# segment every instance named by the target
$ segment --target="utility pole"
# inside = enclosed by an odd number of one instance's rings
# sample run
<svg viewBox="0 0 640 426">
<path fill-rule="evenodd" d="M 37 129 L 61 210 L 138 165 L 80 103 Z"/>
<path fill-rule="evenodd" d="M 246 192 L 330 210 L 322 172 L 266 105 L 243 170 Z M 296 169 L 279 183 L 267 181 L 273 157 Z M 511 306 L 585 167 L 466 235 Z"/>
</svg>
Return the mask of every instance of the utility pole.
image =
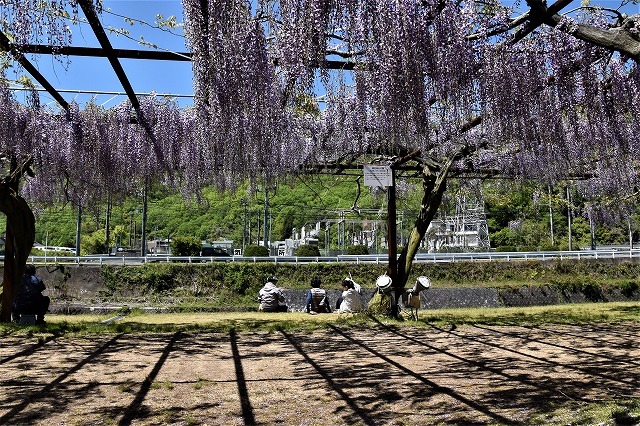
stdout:
<svg viewBox="0 0 640 426">
<path fill-rule="evenodd" d="M 141 233 L 141 246 L 140 255 L 144 257 L 147 253 L 146 233 L 147 211 L 148 204 L 147 193 L 147 186 L 145 185 L 143 192 L 143 208 L 142 212 Z"/>
<path fill-rule="evenodd" d="M 551 245 L 554 246 L 555 244 L 554 234 L 553 217 L 553 213 L 551 201 L 551 188 L 552 187 L 548 186 L 549 200 L 549 213 L 550 227 L 551 241 Z"/>
<path fill-rule="evenodd" d="M 251 210 L 248 210 L 248 244 L 251 245 L 252 243 L 252 223 L 251 219 L 252 213 L 251 215 Z"/>
<path fill-rule="evenodd" d="M 81 233 L 81 231 L 82 208 L 80 204 L 78 207 L 77 221 L 76 238 L 76 250 L 75 254 L 76 256 L 80 256 Z"/>
<path fill-rule="evenodd" d="M 270 252 L 268 244 L 268 183 L 265 178 L 264 195 L 264 206 L 263 229 L 263 244 Z"/>
<path fill-rule="evenodd" d="M 595 235 L 595 224 L 593 220 L 591 212 L 589 212 L 590 233 L 590 235 L 591 250 L 596 250 Z"/>
<path fill-rule="evenodd" d="M 246 232 L 247 206 L 247 202 L 246 198 L 242 198 L 243 212 L 243 225 L 242 246 L 242 251 L 244 255 L 246 244 Z"/>
<path fill-rule="evenodd" d="M 106 227 L 105 235 L 106 241 L 107 255 L 109 256 L 111 255 L 110 242 L 110 225 L 111 203 L 111 197 L 109 196 L 107 201 L 106 214 L 106 218 L 105 229 Z"/>
<path fill-rule="evenodd" d="M 573 251 L 572 236 L 571 219 L 572 211 L 571 207 L 570 188 L 568 184 L 567 186 L 567 206 L 568 228 L 568 235 L 569 251 Z"/>
</svg>

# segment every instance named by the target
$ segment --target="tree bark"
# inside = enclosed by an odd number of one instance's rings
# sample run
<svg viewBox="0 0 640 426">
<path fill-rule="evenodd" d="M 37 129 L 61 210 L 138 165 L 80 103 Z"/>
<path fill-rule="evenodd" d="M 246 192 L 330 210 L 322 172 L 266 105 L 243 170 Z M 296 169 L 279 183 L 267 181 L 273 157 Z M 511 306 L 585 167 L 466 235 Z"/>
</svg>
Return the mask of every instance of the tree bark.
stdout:
<svg viewBox="0 0 640 426">
<path fill-rule="evenodd" d="M 413 261 L 423 238 L 442 201 L 442 197 L 446 189 L 446 181 L 453 162 L 457 159 L 457 155 L 453 158 L 447 159 L 442 167 L 432 164 L 424 166 L 422 176 L 424 193 L 422 198 L 420 211 L 417 217 L 407 243 L 403 248 L 397 262 L 397 276 L 393 283 L 395 288 L 405 288 L 411 269 Z"/>
<path fill-rule="evenodd" d="M 18 193 L 19 182 L 24 173 L 30 173 L 30 159 L 20 165 L 12 168 L 10 175 L 0 181 L 0 211 L 7 216 L 7 229 L 6 233 L 2 301 L 2 308 L 0 312 L 0 322 L 11 322 L 11 308 L 19 287 L 26 263 L 29 256 L 35 240 L 35 218 L 31 209 L 27 203 Z"/>
<path fill-rule="evenodd" d="M 640 38 L 637 34 L 633 33 L 633 29 L 636 25 L 633 17 L 628 17 L 623 20 L 620 26 L 614 27 L 609 29 L 605 29 L 585 24 L 569 25 L 562 26 L 561 30 L 579 39 L 597 46 L 616 51 L 627 55 L 635 61 L 640 63 Z M 545 4 L 540 0 L 527 0 L 527 4 L 531 7 L 531 12 L 549 26 L 556 27 L 561 23 L 562 17 L 557 14 L 558 10 L 551 8 L 546 8 Z"/>
</svg>

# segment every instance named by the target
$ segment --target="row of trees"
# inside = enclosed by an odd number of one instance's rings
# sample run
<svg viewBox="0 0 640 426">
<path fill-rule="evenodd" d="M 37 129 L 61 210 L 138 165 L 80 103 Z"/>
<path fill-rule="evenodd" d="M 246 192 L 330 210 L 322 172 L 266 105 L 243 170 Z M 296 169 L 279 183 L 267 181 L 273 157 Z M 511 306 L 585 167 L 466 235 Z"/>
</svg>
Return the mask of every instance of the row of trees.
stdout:
<svg viewBox="0 0 640 426">
<path fill-rule="evenodd" d="M 588 207 L 574 189 L 570 217 L 565 185 L 549 191 L 532 182 L 515 185 L 493 180 L 484 183 L 476 195 L 483 197 L 492 248 L 503 250 L 569 250 L 569 226 L 571 226 L 572 249 L 589 248 L 592 242 L 597 245 L 629 245 L 629 225 L 638 241 L 637 215 L 616 218 L 588 217 Z M 203 192 L 200 203 L 186 201 L 179 195 L 159 189 L 150 196 L 147 226 L 148 239 L 192 237 L 199 249 L 200 241 L 233 240 L 236 249 L 263 241 L 263 200 L 247 197 L 247 187 L 243 185 L 236 190 L 223 192 L 210 188 Z M 377 215 L 365 212 L 386 212 L 386 200 L 382 191 L 364 190 L 357 199 L 361 214 L 352 209 L 356 195 L 354 178 L 326 178 L 298 181 L 296 185 L 283 184 L 270 196 L 268 231 L 270 241 L 292 238 L 292 229 L 308 228 L 327 219 L 339 220 L 341 212 L 348 219 L 362 219 L 369 230 Z M 36 214 L 36 241 L 53 246 L 74 247 L 76 240 L 78 212 L 69 206 L 48 208 Z M 110 246 L 140 251 L 142 215 L 139 196 L 110 207 Z M 81 246 L 83 254 L 106 253 L 106 207 L 83 212 Z M 398 244 L 402 246 L 408 235 L 410 222 L 419 208 L 420 187 L 407 186 L 398 194 Z M 349 240 L 342 244 L 337 223 L 333 223 L 327 234 L 323 227 L 319 236 L 319 246 L 323 253 L 328 242 L 330 250 L 346 250 L 359 241 Z M 455 214 L 455 198 L 461 193 L 470 194 L 470 189 L 453 184 L 438 214 Z M 363 224 L 351 223 L 345 231 L 347 236 L 364 231 Z M 386 221 L 383 215 L 378 236 L 386 238 Z M 385 253 L 380 243 L 372 244 L 371 253 L 378 247 Z"/>
</svg>

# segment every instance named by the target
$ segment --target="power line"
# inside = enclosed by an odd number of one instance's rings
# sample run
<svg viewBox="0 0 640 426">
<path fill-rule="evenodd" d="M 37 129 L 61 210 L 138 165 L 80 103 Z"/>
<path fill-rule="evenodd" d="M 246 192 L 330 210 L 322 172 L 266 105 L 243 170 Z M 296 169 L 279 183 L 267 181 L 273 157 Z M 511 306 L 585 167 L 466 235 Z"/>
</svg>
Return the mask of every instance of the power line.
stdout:
<svg viewBox="0 0 640 426">
<path fill-rule="evenodd" d="M 126 96 L 127 92 L 109 91 L 90 90 L 72 89 L 57 89 L 58 92 L 65 93 L 86 94 L 107 95 Z M 144 92 L 136 92 L 135 95 L 138 96 L 159 96 L 164 97 L 187 98 L 192 98 L 195 96 L 191 94 L 178 94 L 166 93 Z M 35 88 L 29 88 L 21 86 L 10 86 L 8 90 L 25 91 L 29 91 L 34 90 L 43 92 L 48 90 L 39 87 Z"/>
</svg>

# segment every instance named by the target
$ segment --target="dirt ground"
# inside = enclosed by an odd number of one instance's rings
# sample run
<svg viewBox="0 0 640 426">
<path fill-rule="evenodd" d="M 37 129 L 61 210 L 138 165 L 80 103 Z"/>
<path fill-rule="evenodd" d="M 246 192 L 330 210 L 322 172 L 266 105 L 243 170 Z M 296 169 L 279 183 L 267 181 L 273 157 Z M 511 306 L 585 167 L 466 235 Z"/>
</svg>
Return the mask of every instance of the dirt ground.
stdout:
<svg viewBox="0 0 640 426">
<path fill-rule="evenodd" d="M 3 335 L 0 344 L 0 425 L 162 425 L 166 424 L 185 425 L 332 425 L 531 424 L 534 414 L 549 413 L 557 404 L 577 410 L 583 404 L 615 398 L 639 398 L 640 346 L 638 324 L 523 327 L 474 326 L 417 329 L 380 326 L 374 329 L 341 329 L 332 325 L 330 330 L 308 334 L 284 332 L 262 333 L 127 335 L 81 338 L 32 338 Z M 567 424 L 570 419 L 549 419 L 549 424 Z"/>
</svg>

